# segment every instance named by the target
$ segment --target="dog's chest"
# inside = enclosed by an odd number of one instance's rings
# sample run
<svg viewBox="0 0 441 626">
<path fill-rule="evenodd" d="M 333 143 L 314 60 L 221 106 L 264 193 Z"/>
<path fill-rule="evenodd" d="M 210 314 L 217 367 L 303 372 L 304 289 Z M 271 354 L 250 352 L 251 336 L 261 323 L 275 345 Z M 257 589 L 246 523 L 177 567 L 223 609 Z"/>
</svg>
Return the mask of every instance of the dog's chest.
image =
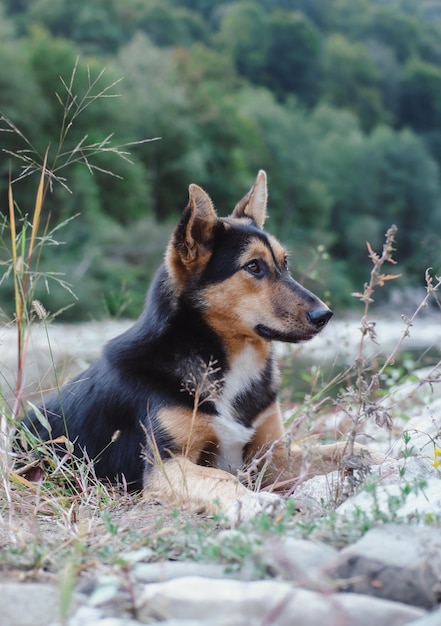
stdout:
<svg viewBox="0 0 441 626">
<path fill-rule="evenodd" d="M 228 471 L 237 471 L 243 464 L 243 450 L 245 445 L 250 442 L 265 410 L 274 400 L 277 393 L 277 387 L 273 365 L 271 359 L 263 360 L 250 344 L 233 361 L 224 379 L 221 392 L 215 402 L 217 414 L 214 419 L 214 426 L 219 442 L 217 466 Z"/>
</svg>

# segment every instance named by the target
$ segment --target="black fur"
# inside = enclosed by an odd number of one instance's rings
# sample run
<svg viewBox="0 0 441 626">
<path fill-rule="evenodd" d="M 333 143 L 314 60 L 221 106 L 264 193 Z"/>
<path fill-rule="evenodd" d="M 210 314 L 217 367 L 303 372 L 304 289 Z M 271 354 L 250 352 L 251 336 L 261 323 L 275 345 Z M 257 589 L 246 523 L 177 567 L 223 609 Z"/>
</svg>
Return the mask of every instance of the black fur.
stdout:
<svg viewBox="0 0 441 626">
<path fill-rule="evenodd" d="M 66 434 L 75 445 L 75 454 L 80 457 L 84 452 L 95 461 L 96 476 L 114 479 L 123 475 L 126 481 L 135 488 L 141 488 L 145 461 L 149 456 L 147 439 L 152 436 L 162 457 L 179 452 L 166 432 L 161 430 L 155 419 L 158 410 L 167 406 L 193 406 L 194 398 L 188 393 L 183 392 L 183 383 L 190 372 L 215 359 L 220 372 L 225 370 L 225 353 L 220 339 L 206 324 L 197 310 L 190 305 L 185 294 L 177 303 L 169 284 L 166 268 L 162 265 L 149 290 L 144 311 L 139 319 L 130 329 L 107 344 L 102 355 L 87 370 L 46 398 L 40 409 L 48 419 L 52 429 L 49 434 L 31 411 L 25 418 L 23 423 L 43 440 L 56 438 Z M 204 402 L 204 412 L 209 414 L 215 411 L 213 403 Z M 115 443 L 110 442 L 116 431 L 121 431 Z"/>
</svg>

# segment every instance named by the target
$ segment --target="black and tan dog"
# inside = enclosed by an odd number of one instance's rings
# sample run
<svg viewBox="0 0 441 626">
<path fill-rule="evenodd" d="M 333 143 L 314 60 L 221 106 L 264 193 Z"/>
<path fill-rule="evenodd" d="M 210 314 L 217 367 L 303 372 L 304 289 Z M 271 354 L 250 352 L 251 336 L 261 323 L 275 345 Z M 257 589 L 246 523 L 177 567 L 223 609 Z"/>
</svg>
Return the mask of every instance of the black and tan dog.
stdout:
<svg viewBox="0 0 441 626">
<path fill-rule="evenodd" d="M 272 352 L 272 340 L 295 343 L 311 339 L 326 325 L 333 313 L 324 303 L 290 277 L 286 251 L 276 239 L 262 231 L 266 213 L 267 187 L 265 172 L 260 171 L 250 192 L 238 203 L 230 217 L 218 218 L 208 195 L 196 184 L 189 187 L 189 202 L 171 238 L 164 261 L 149 290 L 144 311 L 132 328 L 107 344 L 101 357 L 85 372 L 48 397 L 40 408 L 51 424 L 50 434 L 32 413 L 24 421 L 45 440 L 66 435 L 75 445 L 75 453 L 94 459 L 98 477 L 122 478 L 135 488 L 143 487 L 147 498 L 209 512 L 221 509 L 232 519 L 279 505 L 279 496 L 266 492 L 253 492 L 242 485 L 234 475 L 246 462 L 271 446 L 271 458 L 264 475 L 263 485 L 295 478 L 302 469 L 302 451 L 297 448 L 286 449 L 278 397 L 278 375 Z M 312 475 L 334 468 L 345 449 L 342 444 L 318 447 L 309 460 L 308 470 Z"/>
</svg>

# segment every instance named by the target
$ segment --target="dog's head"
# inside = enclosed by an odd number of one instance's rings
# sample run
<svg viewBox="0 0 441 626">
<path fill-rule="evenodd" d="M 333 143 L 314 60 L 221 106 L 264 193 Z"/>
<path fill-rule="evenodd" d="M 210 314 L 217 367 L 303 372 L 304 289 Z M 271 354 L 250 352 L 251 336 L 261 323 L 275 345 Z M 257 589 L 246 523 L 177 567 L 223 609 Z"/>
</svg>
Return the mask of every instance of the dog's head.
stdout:
<svg viewBox="0 0 441 626">
<path fill-rule="evenodd" d="M 209 325 L 226 340 L 234 337 L 255 340 L 275 340 L 295 343 L 312 338 L 323 328 L 332 316 L 331 310 L 317 297 L 294 280 L 289 273 L 286 249 L 273 237 L 262 230 L 266 215 L 267 195 L 266 173 L 260 170 L 255 183 L 247 195 L 238 203 L 230 216 L 226 218 L 219 218 L 208 195 L 198 185 L 189 185 L 189 202 L 172 236 L 166 255 L 166 265 L 175 290 L 202 313 Z"/>
</svg>

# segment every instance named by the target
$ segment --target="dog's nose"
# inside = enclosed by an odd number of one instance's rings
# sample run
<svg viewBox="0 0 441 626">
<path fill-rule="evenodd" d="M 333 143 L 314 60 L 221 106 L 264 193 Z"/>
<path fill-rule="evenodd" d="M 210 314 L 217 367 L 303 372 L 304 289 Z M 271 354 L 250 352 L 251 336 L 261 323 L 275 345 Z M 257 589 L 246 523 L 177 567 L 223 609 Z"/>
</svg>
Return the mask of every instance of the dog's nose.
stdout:
<svg viewBox="0 0 441 626">
<path fill-rule="evenodd" d="M 318 329 L 320 329 L 324 327 L 333 315 L 333 312 L 327 307 L 318 307 L 313 309 L 307 313 L 308 320 Z"/>
</svg>

